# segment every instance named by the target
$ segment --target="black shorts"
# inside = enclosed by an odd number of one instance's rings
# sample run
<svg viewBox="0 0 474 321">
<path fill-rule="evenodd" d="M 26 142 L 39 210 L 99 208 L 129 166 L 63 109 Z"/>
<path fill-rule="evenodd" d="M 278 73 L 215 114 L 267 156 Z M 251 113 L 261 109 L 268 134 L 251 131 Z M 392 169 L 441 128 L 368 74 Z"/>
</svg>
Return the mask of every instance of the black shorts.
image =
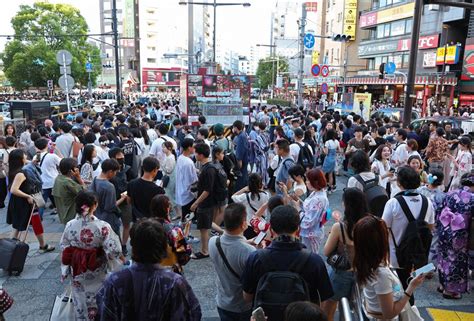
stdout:
<svg viewBox="0 0 474 321">
<path fill-rule="evenodd" d="M 201 230 L 202 229 L 211 229 L 213 220 L 214 208 L 210 207 L 212 208 L 197 208 L 196 212 L 197 224 L 197 229 Z"/>
<path fill-rule="evenodd" d="M 185 205 L 181 206 L 182 217 L 181 221 L 184 222 L 185 220 L 186 215 L 190 214 L 191 212 L 190 208 L 195 201 L 195 199 L 192 200 L 192 201 Z"/>
</svg>

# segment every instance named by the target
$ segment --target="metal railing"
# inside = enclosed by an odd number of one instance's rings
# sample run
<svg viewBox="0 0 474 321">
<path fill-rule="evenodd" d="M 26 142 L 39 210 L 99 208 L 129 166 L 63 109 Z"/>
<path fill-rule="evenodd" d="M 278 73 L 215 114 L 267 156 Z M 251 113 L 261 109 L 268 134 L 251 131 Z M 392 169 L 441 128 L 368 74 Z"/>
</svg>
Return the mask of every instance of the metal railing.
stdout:
<svg viewBox="0 0 474 321">
<path fill-rule="evenodd" d="M 369 319 L 365 315 L 363 308 L 363 302 L 361 296 L 361 292 L 359 286 L 355 283 L 353 286 L 351 293 L 350 298 L 343 297 L 339 302 L 339 321 L 366 321 Z"/>
<path fill-rule="evenodd" d="M 350 305 L 349 300 L 345 297 L 343 297 L 340 301 L 340 305 L 339 305 L 341 312 L 339 315 L 339 321 L 353 321 L 351 308 Z"/>
</svg>

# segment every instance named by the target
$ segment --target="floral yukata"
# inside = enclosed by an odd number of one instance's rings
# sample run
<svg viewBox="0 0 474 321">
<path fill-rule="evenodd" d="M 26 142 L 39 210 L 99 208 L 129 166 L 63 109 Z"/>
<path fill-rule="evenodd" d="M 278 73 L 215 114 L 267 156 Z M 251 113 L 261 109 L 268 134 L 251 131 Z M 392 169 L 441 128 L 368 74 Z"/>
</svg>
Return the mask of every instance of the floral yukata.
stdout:
<svg viewBox="0 0 474 321">
<path fill-rule="evenodd" d="M 326 214 L 329 207 L 329 202 L 325 190 L 313 191 L 308 198 L 307 197 L 303 203 L 303 211 L 301 215 L 302 220 L 300 226 L 300 236 L 303 244 L 314 253 L 319 253 L 320 246 L 324 237 L 323 225 L 326 221 Z"/>
<path fill-rule="evenodd" d="M 461 294 L 468 291 L 468 261 L 469 223 L 471 219 L 474 205 L 474 194 L 470 192 L 468 186 L 448 193 L 443 203 L 444 207 L 440 214 L 437 226 L 439 239 L 438 244 L 438 265 L 440 282 L 446 291 L 457 294 Z"/>
<path fill-rule="evenodd" d="M 75 219 L 69 221 L 66 225 L 60 244 L 62 251 L 64 251 L 68 248 L 77 248 L 87 250 L 102 249 L 105 254 L 106 259 L 104 259 L 98 268 L 93 271 L 87 270 L 80 274 L 74 276 L 72 269 L 70 265 L 62 265 L 63 278 L 72 275 L 72 289 L 73 303 L 75 307 L 76 316 L 76 320 L 94 320 L 97 313 L 96 294 L 100 288 L 107 274 L 107 265 L 112 262 L 116 262 L 121 253 L 121 244 L 118 236 L 112 230 L 111 226 L 106 222 L 99 219 L 94 216 L 87 216 L 77 215 Z"/>
</svg>

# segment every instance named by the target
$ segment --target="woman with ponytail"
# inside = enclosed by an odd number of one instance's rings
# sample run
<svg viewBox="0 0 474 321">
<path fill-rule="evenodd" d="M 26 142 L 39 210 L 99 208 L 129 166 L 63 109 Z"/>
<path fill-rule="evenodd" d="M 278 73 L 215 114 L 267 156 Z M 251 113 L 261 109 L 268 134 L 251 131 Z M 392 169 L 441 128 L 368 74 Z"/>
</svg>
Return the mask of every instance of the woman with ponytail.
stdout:
<svg viewBox="0 0 474 321">
<path fill-rule="evenodd" d="M 75 315 L 77 320 L 94 320 L 97 313 L 97 306 L 95 297 L 107 275 L 108 267 L 119 259 L 123 262 L 126 262 L 122 254 L 121 242 L 108 223 L 97 218 L 94 214 L 98 205 L 98 201 L 94 193 L 87 191 L 80 191 L 76 198 L 76 217 L 67 223 L 61 239 L 60 245 L 62 250 L 62 280 L 66 279 L 70 274 L 72 277 L 72 292 Z"/>
</svg>

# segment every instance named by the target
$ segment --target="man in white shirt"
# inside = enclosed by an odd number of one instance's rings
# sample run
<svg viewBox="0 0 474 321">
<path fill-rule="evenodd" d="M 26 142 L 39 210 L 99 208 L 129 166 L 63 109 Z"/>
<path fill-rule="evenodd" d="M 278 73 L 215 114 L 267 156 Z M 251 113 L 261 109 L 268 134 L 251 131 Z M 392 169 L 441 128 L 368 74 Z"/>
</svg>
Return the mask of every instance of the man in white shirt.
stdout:
<svg viewBox="0 0 474 321">
<path fill-rule="evenodd" d="M 181 144 L 182 154 L 178 157 L 175 170 L 176 174 L 175 200 L 176 204 L 181 208 L 181 217 L 183 222 L 186 215 L 190 213 L 190 208 L 194 201 L 194 196 L 191 190 L 191 185 L 198 181 L 196 169 L 190 155 L 194 154 L 193 140 L 186 137 Z"/>
<path fill-rule="evenodd" d="M 55 208 L 55 203 L 52 194 L 52 189 L 54 185 L 54 182 L 59 173 L 58 169 L 61 158 L 57 155 L 53 153 L 48 153 L 48 140 L 44 138 L 40 138 L 35 141 L 35 146 L 39 154 L 39 161 L 38 165 L 41 169 L 42 191 L 43 197 L 46 203 L 49 197 L 50 200 Z M 40 209 L 40 215 L 42 216 L 44 209 Z"/>
<path fill-rule="evenodd" d="M 167 125 L 163 123 L 159 125 L 158 129 L 159 133 L 159 137 L 154 141 L 150 149 L 149 155 L 154 157 L 157 158 L 160 163 L 160 164 L 164 161 L 165 155 L 162 148 L 163 144 L 165 141 L 169 141 L 173 144 L 173 148 L 176 150 L 177 149 L 177 145 L 176 141 L 168 136 L 167 135 L 169 129 Z"/>
<path fill-rule="evenodd" d="M 154 127 L 155 126 L 155 122 L 153 120 L 149 120 L 147 124 L 145 125 L 149 128 L 147 130 L 147 134 L 149 138 L 152 143 L 158 138 L 158 135 Z"/>
<path fill-rule="evenodd" d="M 406 164 L 408 159 L 408 153 L 406 141 L 407 137 L 407 133 L 406 130 L 402 129 L 398 129 L 395 134 L 394 136 L 397 142 L 394 151 L 392 155 L 391 162 L 393 166 L 398 167 Z"/>
<path fill-rule="evenodd" d="M 419 219 L 420 215 L 424 215 L 424 219 L 429 225 L 430 229 L 433 229 L 435 220 L 433 207 L 431 201 L 427 198 L 417 193 L 416 190 L 420 185 L 420 176 L 415 170 L 407 166 L 402 166 L 397 173 L 397 183 L 402 192 L 397 195 L 401 195 L 411 213 L 415 219 Z M 408 285 L 408 281 L 411 271 L 400 267 L 398 263 L 396 252 L 396 246 L 399 246 L 409 222 L 407 216 L 403 210 L 399 200 L 392 198 L 386 203 L 382 218 L 385 222 L 389 230 L 390 258 L 390 264 L 397 269 L 397 273 L 404 288 L 406 289 Z M 427 203 L 426 212 L 422 214 L 423 202 Z M 429 248 L 426 255 L 428 257 Z M 410 300 L 414 303 L 414 299 Z M 396 244 L 393 243 L 395 239 Z"/>
<path fill-rule="evenodd" d="M 296 163 L 298 163 L 299 154 L 300 152 L 301 146 L 307 145 L 312 154 L 313 154 L 313 150 L 311 146 L 303 142 L 304 136 L 304 131 L 300 128 L 298 128 L 294 130 L 295 139 L 295 143 L 290 144 L 290 154 Z"/>
</svg>

